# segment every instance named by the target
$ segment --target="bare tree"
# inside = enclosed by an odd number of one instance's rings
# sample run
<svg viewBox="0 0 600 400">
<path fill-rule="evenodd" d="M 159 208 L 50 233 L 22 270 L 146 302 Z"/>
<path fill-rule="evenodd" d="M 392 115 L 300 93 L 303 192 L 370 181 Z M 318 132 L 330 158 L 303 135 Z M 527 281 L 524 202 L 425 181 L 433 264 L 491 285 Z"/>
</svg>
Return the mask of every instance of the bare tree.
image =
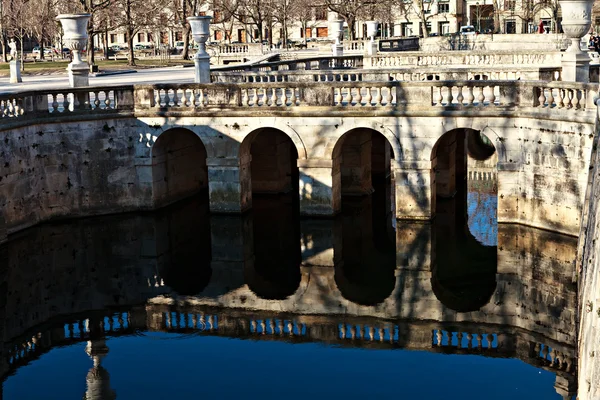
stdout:
<svg viewBox="0 0 600 400">
<path fill-rule="evenodd" d="M 229 42 L 231 41 L 231 34 L 235 21 L 236 16 L 240 7 L 240 0 L 212 0 L 212 7 L 214 14 L 212 23 L 218 25 L 220 24 L 223 30 L 225 36 L 224 39 Z"/>
<path fill-rule="evenodd" d="M 385 3 L 389 3 L 385 0 L 381 1 L 375 0 L 326 0 L 326 4 L 329 9 L 337 14 L 344 19 L 348 26 L 351 41 L 356 39 L 356 21 L 362 19 L 367 19 L 370 13 L 375 13 L 377 9 Z M 418 2 L 423 0 L 414 0 Z"/>
<path fill-rule="evenodd" d="M 239 7 L 234 15 L 241 23 L 246 24 L 254 25 L 257 27 L 259 34 L 259 41 L 263 42 L 263 33 L 265 24 L 269 24 L 269 32 L 272 32 L 271 25 L 272 17 L 271 13 L 270 0 L 245 0 L 239 3 Z"/>
<path fill-rule="evenodd" d="M 5 12 L 8 17 L 6 26 L 9 37 L 15 38 L 19 44 L 20 50 L 21 69 L 24 70 L 24 40 L 30 33 L 31 22 L 29 19 L 30 15 L 30 8 L 32 5 L 29 0 L 9 0 Z"/>
<path fill-rule="evenodd" d="M 121 28 L 125 31 L 129 54 L 128 61 L 128 65 L 135 66 L 135 62 L 133 42 L 134 37 L 141 29 L 154 27 L 159 19 L 159 11 L 164 9 L 168 5 L 168 0 L 114 0 L 115 8 L 118 12 L 115 18 L 115 28 Z"/>
<path fill-rule="evenodd" d="M 31 31 L 38 41 L 40 49 L 40 59 L 45 59 L 44 48 L 46 42 L 52 42 L 56 36 L 58 28 L 55 18 L 57 14 L 57 7 L 59 4 L 59 0 L 37 0 L 36 6 L 30 8 L 30 19 L 33 23 L 31 25 Z"/>
</svg>

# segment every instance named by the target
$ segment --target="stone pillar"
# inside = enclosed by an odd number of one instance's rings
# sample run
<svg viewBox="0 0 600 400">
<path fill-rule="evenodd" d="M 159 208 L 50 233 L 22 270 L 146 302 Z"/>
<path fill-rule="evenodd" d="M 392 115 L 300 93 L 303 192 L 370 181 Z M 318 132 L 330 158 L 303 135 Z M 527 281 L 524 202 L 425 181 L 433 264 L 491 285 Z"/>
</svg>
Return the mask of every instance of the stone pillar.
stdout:
<svg viewBox="0 0 600 400">
<path fill-rule="evenodd" d="M 589 65 L 590 59 L 588 54 L 583 52 L 580 47 L 580 39 L 588 32 L 591 25 L 591 11 L 594 0 L 559 0 L 562 13 L 562 20 L 561 24 L 565 35 L 571 39 L 571 43 L 569 47 L 562 55 L 562 80 L 574 82 L 589 82 Z"/>
<path fill-rule="evenodd" d="M 428 220 L 434 217 L 436 204 L 436 190 L 435 171 L 436 165 L 435 160 L 429 161 L 399 162 L 393 161 L 395 189 L 396 213 L 396 218 L 403 220 Z"/>
<path fill-rule="evenodd" d="M 331 160 L 319 159 L 298 159 L 299 177 L 299 185 L 300 211 L 301 215 L 318 216 L 333 216 L 341 210 L 341 176 L 339 164 Z"/>
<path fill-rule="evenodd" d="M 61 23 L 64 33 L 65 44 L 71 49 L 73 56 L 72 62 L 68 65 L 67 69 L 69 77 L 70 86 L 74 88 L 89 86 L 89 67 L 87 63 L 81 59 L 81 51 L 86 47 L 88 38 L 87 31 L 87 27 L 91 14 L 61 14 L 56 17 Z"/>
<path fill-rule="evenodd" d="M 250 214 L 241 217 L 235 216 L 215 215 L 211 216 L 211 261 L 213 276 L 210 283 L 203 292 L 207 296 L 212 297 L 221 295 L 235 288 L 245 285 L 244 266 L 252 264 L 254 259 L 254 249 L 253 220 Z"/>
<path fill-rule="evenodd" d="M 210 211 L 219 213 L 241 213 L 251 208 L 252 204 L 251 170 L 250 168 L 251 156 L 247 155 L 240 159 L 236 158 L 207 158 Z"/>
<path fill-rule="evenodd" d="M 574 376 L 562 376 L 557 374 L 554 387 L 557 393 L 565 400 L 571 400 L 577 393 L 577 385 L 576 380 Z M 582 392 L 586 390 L 586 388 L 581 388 Z"/>
<path fill-rule="evenodd" d="M 20 67 L 21 69 L 21 64 L 19 60 L 13 60 L 9 62 L 10 72 L 10 83 L 21 83 L 22 81 Z"/>
<path fill-rule="evenodd" d="M 84 398 L 88 400 L 109 400 L 116 399 L 116 393 L 110 386 L 110 376 L 108 372 L 101 364 L 102 361 L 108 352 L 108 348 L 106 345 L 105 340 L 93 340 L 88 342 L 86 348 L 86 352 L 93 361 L 93 366 L 90 370 L 86 378 L 87 389 Z"/>
<path fill-rule="evenodd" d="M 498 162 L 497 167 L 498 171 L 497 176 L 498 193 L 497 202 L 497 218 L 498 224 L 505 223 L 520 223 L 519 200 L 522 191 L 520 187 L 520 173 L 518 164 L 509 162 Z"/>
<path fill-rule="evenodd" d="M 364 195 L 372 193 L 373 190 L 371 178 L 372 158 L 372 143 L 370 131 L 360 131 L 349 135 L 344 140 L 341 150 L 341 173 L 342 195 Z"/>
<path fill-rule="evenodd" d="M 195 69 L 195 83 L 210 83 L 210 56 L 206 51 L 206 42 L 210 34 L 209 25 L 211 17 L 209 16 L 193 16 L 187 18 L 187 19 L 192 31 L 192 36 L 199 47 L 197 52 L 194 57 Z"/>
</svg>

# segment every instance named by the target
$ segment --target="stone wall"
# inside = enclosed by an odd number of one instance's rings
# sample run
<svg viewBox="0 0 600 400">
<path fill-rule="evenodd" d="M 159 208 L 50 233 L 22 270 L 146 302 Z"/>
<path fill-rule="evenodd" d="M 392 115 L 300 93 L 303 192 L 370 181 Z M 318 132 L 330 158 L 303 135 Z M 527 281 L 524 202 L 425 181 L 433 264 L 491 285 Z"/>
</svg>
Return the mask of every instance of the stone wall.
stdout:
<svg viewBox="0 0 600 400">
<path fill-rule="evenodd" d="M 590 167 L 590 176 L 583 213 L 578 252 L 576 261 L 579 278 L 579 305 L 578 309 L 579 325 L 579 350 L 578 383 L 579 389 L 578 400 L 595 400 L 600 398 L 600 256 L 600 242 L 598 238 L 600 231 L 600 153 L 597 149 L 598 138 L 596 136 Z"/>
<path fill-rule="evenodd" d="M 143 184 L 136 170 L 136 147 L 144 147 L 136 130 L 136 119 L 124 118 L 73 122 L 34 124 L 24 127 L 0 131 L 0 206 L 8 234 L 49 219 L 113 213 L 151 207 L 152 186 L 150 182 Z M 4 224 L 0 218 L 0 233 Z"/>
</svg>

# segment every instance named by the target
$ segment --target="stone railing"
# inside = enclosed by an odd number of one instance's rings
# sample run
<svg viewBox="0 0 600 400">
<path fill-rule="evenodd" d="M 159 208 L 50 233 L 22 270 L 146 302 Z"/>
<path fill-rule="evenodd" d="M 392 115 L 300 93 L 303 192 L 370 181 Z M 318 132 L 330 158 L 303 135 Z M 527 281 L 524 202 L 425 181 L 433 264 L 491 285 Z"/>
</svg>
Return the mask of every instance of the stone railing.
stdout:
<svg viewBox="0 0 600 400">
<path fill-rule="evenodd" d="M 387 107 L 399 110 L 416 110 L 441 108 L 468 110 L 475 112 L 512 107 L 524 107 L 538 109 L 562 109 L 570 112 L 595 111 L 594 98 L 597 93 L 597 85 L 559 82 L 464 81 L 430 81 L 426 82 L 332 82 L 327 85 L 319 83 L 288 83 L 221 84 L 199 85 L 193 84 L 147 85 L 135 86 L 135 110 L 182 111 L 203 108 L 259 108 L 263 107 L 280 108 L 315 106 L 335 107 L 339 109 L 369 107 Z"/>
<path fill-rule="evenodd" d="M 64 118 L 70 115 L 88 118 L 100 118 L 107 115 L 131 115 L 132 111 L 145 113 L 184 112 L 217 109 L 229 109 L 261 108 L 280 109 L 311 107 L 323 107 L 335 113 L 342 110 L 379 107 L 383 110 L 396 112 L 453 110 L 472 113 L 519 108 L 544 111 L 549 110 L 561 110 L 588 118 L 595 109 L 594 98 L 597 94 L 597 85 L 562 82 L 500 81 L 482 80 L 458 81 L 395 82 L 354 81 L 321 83 L 317 82 L 306 83 L 296 82 L 218 84 L 178 84 L 144 85 L 78 89 L 53 90 L 0 95 L 0 116 L 4 127 L 14 124 L 22 124 L 32 120 Z"/>
<path fill-rule="evenodd" d="M 131 111 L 133 107 L 132 87 L 115 87 L 113 88 L 85 88 L 21 92 L 13 94 L 0 95 L 0 118 L 4 120 L 10 118 L 24 118 L 32 116 L 55 116 L 59 114 L 64 115 L 78 113 L 107 113 L 123 111 Z"/>
<path fill-rule="evenodd" d="M 378 40 L 378 51 L 381 52 L 411 51 L 418 51 L 420 47 L 419 38 L 415 37 L 413 38 L 404 38 L 386 39 L 382 39 Z"/>
<path fill-rule="evenodd" d="M 210 47 L 209 48 L 213 53 L 215 55 L 244 54 L 253 55 L 263 54 L 263 46 L 259 43 L 245 43 L 243 44 L 226 44 Z"/>
<path fill-rule="evenodd" d="M 365 41 L 363 40 L 347 40 L 343 42 L 343 46 L 344 52 L 356 52 L 361 53 L 365 51 Z"/>
<path fill-rule="evenodd" d="M 433 67 L 407 67 L 371 69 L 331 69 L 327 68 L 306 70 L 246 71 L 229 72 L 213 71 L 211 75 L 211 82 L 246 83 L 273 82 L 333 82 L 356 81 L 419 81 L 442 80 L 542 80 L 551 81 L 560 80 L 561 74 L 561 67 L 550 68 L 545 68 L 510 66 L 501 67 L 491 66 L 474 68 L 461 68 L 455 67 L 442 69 Z"/>
<path fill-rule="evenodd" d="M 378 55 L 370 57 L 364 57 L 363 68 L 383 68 L 409 66 L 415 67 L 420 66 L 490 66 L 511 65 L 545 67 L 556 67 L 561 65 L 561 52 L 502 52 L 492 53 L 488 52 L 458 51 L 451 52 L 426 53 L 420 52 L 404 52 L 400 54 Z"/>
</svg>

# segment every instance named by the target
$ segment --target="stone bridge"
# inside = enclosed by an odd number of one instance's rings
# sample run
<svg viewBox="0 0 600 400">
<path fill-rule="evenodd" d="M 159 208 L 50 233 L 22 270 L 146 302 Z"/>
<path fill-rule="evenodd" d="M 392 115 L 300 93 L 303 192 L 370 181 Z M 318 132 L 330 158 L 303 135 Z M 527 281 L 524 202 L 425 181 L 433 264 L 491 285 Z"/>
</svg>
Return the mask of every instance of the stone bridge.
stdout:
<svg viewBox="0 0 600 400">
<path fill-rule="evenodd" d="M 596 85 L 560 82 L 468 81 L 383 82 L 378 81 L 311 83 L 304 82 L 185 84 L 72 89 L 12 94 L 0 96 L 0 152 L 3 162 L 0 172 L 0 205 L 8 234 L 51 218 L 159 208 L 208 187 L 211 211 L 237 214 L 252 208 L 252 193 L 299 191 L 301 214 L 327 217 L 339 213 L 341 194 L 370 194 L 376 176 L 393 178 L 396 218 L 406 220 L 429 220 L 435 216 L 435 196 L 452 196 L 459 178 L 466 176 L 464 160 L 469 135 L 484 134 L 494 146 L 498 159 L 498 221 L 521 223 L 573 235 L 578 235 L 596 123 Z"/>
</svg>

